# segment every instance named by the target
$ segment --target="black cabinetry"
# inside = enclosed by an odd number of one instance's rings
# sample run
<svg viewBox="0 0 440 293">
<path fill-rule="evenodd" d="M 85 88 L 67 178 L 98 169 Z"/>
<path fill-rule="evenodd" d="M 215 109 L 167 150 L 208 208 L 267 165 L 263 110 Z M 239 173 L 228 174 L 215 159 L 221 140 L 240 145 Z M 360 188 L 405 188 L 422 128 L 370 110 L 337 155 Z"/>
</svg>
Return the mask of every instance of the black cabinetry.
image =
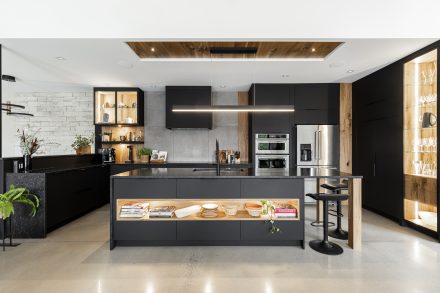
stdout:
<svg viewBox="0 0 440 293">
<path fill-rule="evenodd" d="M 290 91 L 290 86 L 286 84 L 254 84 L 250 91 L 252 103 L 256 105 L 293 105 L 293 100 Z M 292 113 L 253 113 L 252 118 L 252 123 L 253 133 L 290 133 L 292 126 Z"/>
<path fill-rule="evenodd" d="M 172 129 L 175 128 L 205 128 L 212 129 L 212 113 L 196 113 L 192 112 L 190 113 L 172 112 L 172 108 L 174 105 L 205 106 L 212 106 L 211 87 L 209 86 L 166 86 L 166 128 Z"/>
<path fill-rule="evenodd" d="M 294 119 L 294 124 L 319 124 L 323 125 L 330 124 L 339 124 L 339 84 L 296 84 L 292 86 L 291 92 L 294 94 L 294 104 L 295 108 Z"/>
<path fill-rule="evenodd" d="M 402 201 L 403 191 L 403 160 L 402 156 L 403 148 L 403 67 L 401 63 L 395 63 L 353 83 L 353 173 L 364 175 L 363 186 L 363 206 L 380 214 L 399 222 L 403 219 L 403 205 Z"/>
</svg>

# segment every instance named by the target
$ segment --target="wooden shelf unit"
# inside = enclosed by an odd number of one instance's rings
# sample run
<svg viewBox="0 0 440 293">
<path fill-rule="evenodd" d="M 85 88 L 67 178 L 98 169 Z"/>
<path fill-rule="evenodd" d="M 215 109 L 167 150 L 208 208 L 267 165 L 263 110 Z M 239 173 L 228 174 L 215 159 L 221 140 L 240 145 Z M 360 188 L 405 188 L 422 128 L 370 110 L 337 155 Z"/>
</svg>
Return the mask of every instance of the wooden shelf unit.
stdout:
<svg viewBox="0 0 440 293">
<path fill-rule="evenodd" d="M 275 218 L 276 221 L 300 221 L 300 203 L 299 199 L 271 199 L 209 199 L 203 200 L 181 199 L 117 199 L 116 206 L 116 220 L 119 221 L 269 221 L 269 215 L 262 215 L 259 217 L 252 217 L 244 208 L 244 203 L 261 203 L 261 200 L 269 200 L 276 206 L 277 203 L 289 203 L 297 209 L 297 216 L 294 218 Z M 122 205 L 129 205 L 139 203 L 143 203 L 148 201 L 149 207 L 164 206 L 174 206 L 178 209 L 194 205 L 201 205 L 209 203 L 216 203 L 219 207 L 218 212 L 219 216 L 211 218 L 202 217 L 200 212 L 196 214 L 181 218 L 177 218 L 174 214 L 172 218 L 150 218 L 147 213 L 143 218 L 120 218 L 120 212 Z M 233 203 L 238 205 L 238 213 L 234 216 L 226 215 L 222 207 L 223 205 Z"/>
<path fill-rule="evenodd" d="M 423 117 L 426 115 L 433 115 L 437 116 L 438 109 L 437 98 L 437 58 L 438 54 L 437 50 L 433 50 L 407 62 L 404 66 L 404 129 L 403 133 L 404 143 L 404 219 L 409 222 L 416 225 L 437 232 L 437 226 L 433 226 L 426 223 L 420 216 L 420 212 L 425 211 L 437 214 L 437 201 L 438 195 L 437 189 L 438 137 L 437 123 L 428 127 L 423 127 Z"/>
</svg>

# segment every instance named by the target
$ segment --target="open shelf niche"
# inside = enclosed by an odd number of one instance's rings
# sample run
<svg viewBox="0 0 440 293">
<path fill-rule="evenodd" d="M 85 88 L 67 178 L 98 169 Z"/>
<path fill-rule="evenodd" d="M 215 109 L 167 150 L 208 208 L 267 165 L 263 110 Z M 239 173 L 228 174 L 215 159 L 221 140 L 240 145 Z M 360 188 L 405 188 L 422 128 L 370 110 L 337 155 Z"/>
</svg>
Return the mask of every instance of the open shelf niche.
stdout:
<svg viewBox="0 0 440 293">
<path fill-rule="evenodd" d="M 261 200 L 269 200 L 275 207 L 279 205 L 289 204 L 294 207 L 295 207 L 297 212 L 296 217 L 288 218 L 273 218 L 277 221 L 296 221 L 300 220 L 300 203 L 299 199 L 272 199 L 245 199 L 241 198 L 241 199 L 190 199 L 117 199 L 116 208 L 117 221 L 214 221 L 265 221 L 269 220 L 269 215 L 262 215 L 258 217 L 252 217 L 245 209 L 244 205 L 247 203 L 261 204 Z M 203 205 L 206 204 L 218 204 L 218 217 L 203 217 L 201 214 L 201 210 L 196 214 L 191 215 L 181 218 L 177 218 L 173 213 L 173 216 L 169 218 L 157 218 L 149 217 L 148 209 L 160 206 L 173 206 L 177 209 L 179 209 L 195 205 Z M 148 207 L 145 212 L 145 216 L 138 218 L 121 218 L 120 215 L 122 206 L 138 204 L 146 204 L 147 203 Z M 233 216 L 226 215 L 223 206 L 233 204 L 238 206 L 237 214 Z"/>
<path fill-rule="evenodd" d="M 437 226 L 437 132 L 437 50 L 433 50 L 404 64 L 404 217 L 406 221 L 436 232 Z"/>
</svg>

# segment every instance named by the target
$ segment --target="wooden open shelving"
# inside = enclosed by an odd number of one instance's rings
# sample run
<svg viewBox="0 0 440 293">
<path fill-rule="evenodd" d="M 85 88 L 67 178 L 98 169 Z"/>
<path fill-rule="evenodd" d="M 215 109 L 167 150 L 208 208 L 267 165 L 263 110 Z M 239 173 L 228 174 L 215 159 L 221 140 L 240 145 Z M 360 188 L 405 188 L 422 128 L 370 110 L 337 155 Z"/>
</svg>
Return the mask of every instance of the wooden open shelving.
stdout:
<svg viewBox="0 0 440 293">
<path fill-rule="evenodd" d="M 116 203 L 116 220 L 119 221 L 265 221 L 269 220 L 269 215 L 262 215 L 259 217 L 252 217 L 244 208 L 244 203 L 259 203 L 263 200 L 270 200 L 275 205 L 278 203 L 289 203 L 297 209 L 297 218 L 275 218 L 276 221 L 300 221 L 300 209 L 299 207 L 300 203 L 299 199 L 245 199 L 241 198 L 241 199 L 179 199 L 118 199 Z M 203 217 L 200 212 L 196 214 L 181 218 L 177 218 L 174 214 L 172 218 L 150 218 L 148 214 L 141 218 L 121 218 L 120 215 L 121 208 L 123 205 L 127 205 L 139 203 L 143 203 L 148 202 L 150 207 L 163 206 L 174 206 L 178 209 L 194 205 L 201 205 L 209 203 L 216 203 L 219 207 L 217 217 L 209 218 Z M 233 216 L 226 215 L 222 207 L 223 205 L 233 203 L 239 206 L 237 214 Z"/>
<path fill-rule="evenodd" d="M 438 227 L 430 224 L 421 218 L 420 212 L 429 212 L 437 214 L 437 140 L 437 123 L 433 123 L 429 125 L 423 125 L 424 116 L 429 115 L 437 116 L 437 50 L 433 50 L 406 63 L 404 67 L 404 160 L 404 218 L 409 222 L 436 232 Z"/>
</svg>

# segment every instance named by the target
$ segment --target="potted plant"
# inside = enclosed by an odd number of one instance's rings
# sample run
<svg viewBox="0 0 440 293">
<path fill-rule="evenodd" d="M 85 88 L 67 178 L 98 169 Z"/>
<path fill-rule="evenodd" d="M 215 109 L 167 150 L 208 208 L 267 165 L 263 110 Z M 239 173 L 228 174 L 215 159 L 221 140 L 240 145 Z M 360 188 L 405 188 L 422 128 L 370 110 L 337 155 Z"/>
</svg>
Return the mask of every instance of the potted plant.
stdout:
<svg viewBox="0 0 440 293">
<path fill-rule="evenodd" d="M 152 151 L 150 148 L 144 147 L 142 148 L 140 148 L 137 153 L 140 158 L 142 162 L 146 162 L 147 163 L 149 162 Z"/>
<path fill-rule="evenodd" d="M 4 221 L 11 217 L 12 214 L 14 214 L 14 204 L 21 203 L 27 205 L 32 209 L 30 214 L 33 218 L 36 213 L 39 206 L 39 198 L 35 195 L 30 193 L 28 189 L 24 188 L 16 187 L 13 185 L 11 185 L 8 191 L 0 195 L 0 219 Z M 12 246 L 12 239 L 13 235 L 11 226 L 9 233 L 9 237 Z M 4 229 L 3 234 L 3 240 L 6 236 L 6 232 Z M 3 241 L 3 251 L 5 250 L 4 241 Z"/>
<path fill-rule="evenodd" d="M 91 145 L 93 144 L 94 140 L 94 139 L 93 135 L 92 135 L 88 137 L 76 134 L 75 137 L 74 141 L 71 146 L 75 149 L 77 155 L 80 155 L 91 154 Z"/>
<path fill-rule="evenodd" d="M 31 168 L 31 158 L 33 154 L 37 153 L 37 152 L 40 148 L 42 145 L 43 140 L 37 138 L 37 136 L 38 130 L 34 132 L 29 129 L 25 131 L 24 129 L 20 130 L 21 129 L 17 129 L 17 134 L 19 138 L 19 144 L 23 157 L 24 163 L 24 167 L 25 171 L 29 171 Z"/>
</svg>

